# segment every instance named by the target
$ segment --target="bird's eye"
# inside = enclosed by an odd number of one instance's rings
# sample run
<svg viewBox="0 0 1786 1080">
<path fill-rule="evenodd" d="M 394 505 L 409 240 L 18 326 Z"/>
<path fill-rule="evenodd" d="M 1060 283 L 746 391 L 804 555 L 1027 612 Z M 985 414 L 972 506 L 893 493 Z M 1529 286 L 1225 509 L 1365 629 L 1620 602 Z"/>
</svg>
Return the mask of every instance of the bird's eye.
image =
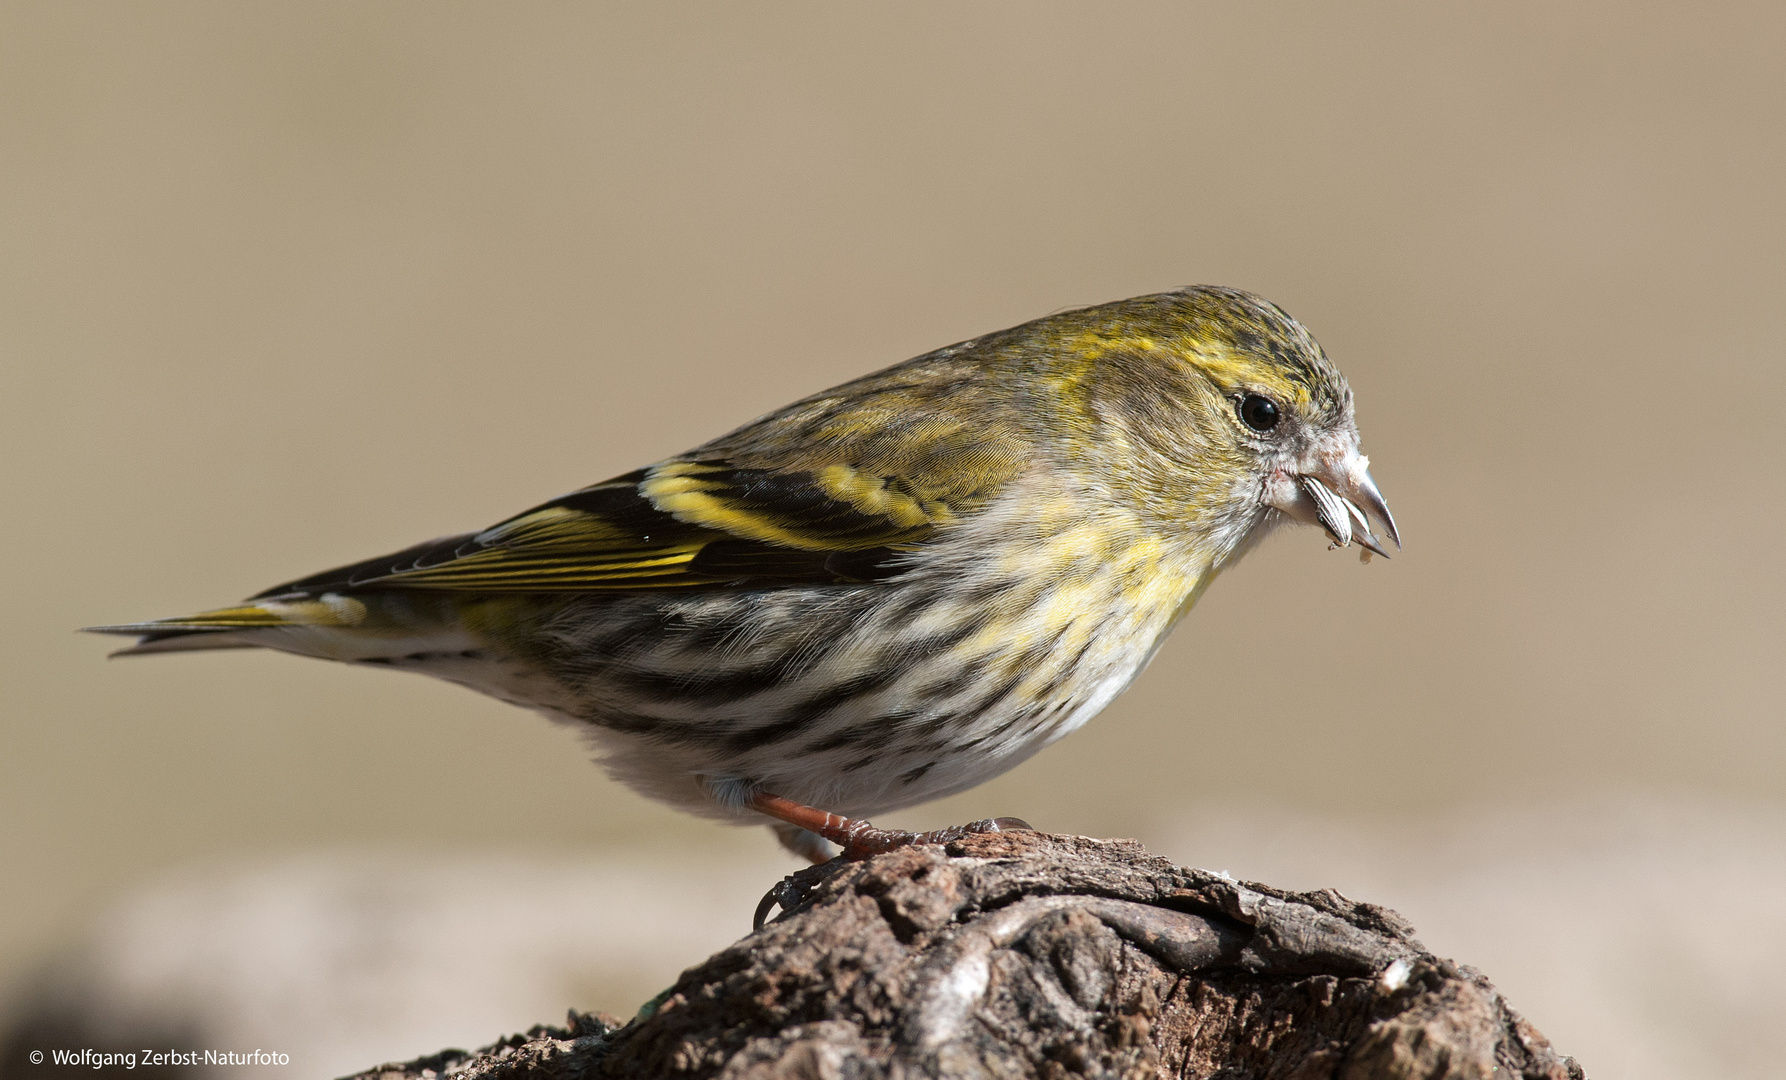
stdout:
<svg viewBox="0 0 1786 1080">
<path fill-rule="evenodd" d="M 1276 426 L 1280 417 L 1278 408 L 1269 398 L 1256 394 L 1248 394 L 1239 401 L 1238 411 L 1241 418 L 1249 427 L 1258 432 L 1267 432 Z"/>
</svg>

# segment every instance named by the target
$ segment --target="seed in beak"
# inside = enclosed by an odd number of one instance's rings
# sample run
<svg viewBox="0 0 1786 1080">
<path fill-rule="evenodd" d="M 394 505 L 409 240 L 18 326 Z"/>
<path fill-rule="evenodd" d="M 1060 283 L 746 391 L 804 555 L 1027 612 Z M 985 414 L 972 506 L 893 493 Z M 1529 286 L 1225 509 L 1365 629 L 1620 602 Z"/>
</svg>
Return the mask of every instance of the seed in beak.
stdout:
<svg viewBox="0 0 1786 1080">
<path fill-rule="evenodd" d="M 1369 551 L 1387 558 L 1389 553 L 1377 542 L 1364 511 L 1351 501 L 1336 494 L 1318 479 L 1306 475 L 1298 478 L 1301 486 L 1314 503 L 1319 522 L 1332 538 L 1338 547 L 1344 547 L 1355 541 Z M 1352 528 L 1355 520 L 1359 528 Z"/>
<path fill-rule="evenodd" d="M 1298 478 L 1301 486 L 1314 502 L 1319 522 L 1339 546 L 1347 546 L 1352 540 L 1351 516 L 1346 507 L 1346 503 L 1315 477 L 1305 475 Z"/>
</svg>

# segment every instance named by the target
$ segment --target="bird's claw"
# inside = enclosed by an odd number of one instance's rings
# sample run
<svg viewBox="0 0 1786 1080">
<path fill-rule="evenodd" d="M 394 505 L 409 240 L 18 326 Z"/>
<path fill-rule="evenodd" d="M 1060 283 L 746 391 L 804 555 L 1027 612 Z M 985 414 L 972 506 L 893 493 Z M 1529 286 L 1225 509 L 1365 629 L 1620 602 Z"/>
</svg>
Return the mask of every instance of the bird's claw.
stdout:
<svg viewBox="0 0 1786 1080">
<path fill-rule="evenodd" d="M 783 917 L 805 902 L 812 890 L 846 864 L 840 859 L 834 859 L 829 862 L 806 867 L 784 878 L 769 889 L 759 902 L 753 917 L 753 932 L 762 928 L 768 920 L 768 915 L 775 907 L 780 906 Z"/>
</svg>

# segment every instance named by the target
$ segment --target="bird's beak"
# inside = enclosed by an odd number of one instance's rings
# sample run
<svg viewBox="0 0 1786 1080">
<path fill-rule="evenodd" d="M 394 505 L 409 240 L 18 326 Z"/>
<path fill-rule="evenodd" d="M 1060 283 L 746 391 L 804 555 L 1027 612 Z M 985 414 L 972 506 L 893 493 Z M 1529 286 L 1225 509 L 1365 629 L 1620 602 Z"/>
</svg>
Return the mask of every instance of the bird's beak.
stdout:
<svg viewBox="0 0 1786 1080">
<path fill-rule="evenodd" d="M 1321 455 L 1312 468 L 1301 472 L 1278 472 L 1266 482 L 1264 502 L 1297 521 L 1322 526 L 1337 546 L 1344 547 L 1355 541 L 1369 551 L 1387 558 L 1389 554 L 1372 529 L 1373 520 L 1383 528 L 1387 537 L 1400 550 L 1399 533 L 1387 505 L 1368 470 L 1368 458 L 1351 448 L 1341 454 Z"/>
</svg>

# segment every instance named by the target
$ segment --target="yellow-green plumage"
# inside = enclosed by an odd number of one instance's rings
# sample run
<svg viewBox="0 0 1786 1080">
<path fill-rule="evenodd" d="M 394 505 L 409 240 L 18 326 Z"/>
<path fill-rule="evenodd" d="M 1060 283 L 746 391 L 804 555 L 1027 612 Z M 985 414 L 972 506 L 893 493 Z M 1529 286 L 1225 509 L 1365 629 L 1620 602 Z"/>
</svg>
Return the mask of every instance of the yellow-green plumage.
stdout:
<svg viewBox="0 0 1786 1080">
<path fill-rule="evenodd" d="M 250 645 L 432 673 L 586 727 L 613 774 L 646 793 L 699 813 L 735 818 L 750 793 L 764 791 L 847 814 L 880 812 L 958 791 L 1009 767 L 1086 720 L 1129 683 L 1192 600 L 1276 520 L 1302 519 L 1380 552 L 1369 521 L 1395 529 L 1358 453 L 1350 389 L 1303 328 L 1273 306 L 1235 289 L 1193 288 L 1068 312 L 940 350 L 797 402 L 680 456 L 565 496 L 492 527 L 283 585 L 232 609 L 104 630 L 142 635 L 133 653 Z"/>
</svg>

